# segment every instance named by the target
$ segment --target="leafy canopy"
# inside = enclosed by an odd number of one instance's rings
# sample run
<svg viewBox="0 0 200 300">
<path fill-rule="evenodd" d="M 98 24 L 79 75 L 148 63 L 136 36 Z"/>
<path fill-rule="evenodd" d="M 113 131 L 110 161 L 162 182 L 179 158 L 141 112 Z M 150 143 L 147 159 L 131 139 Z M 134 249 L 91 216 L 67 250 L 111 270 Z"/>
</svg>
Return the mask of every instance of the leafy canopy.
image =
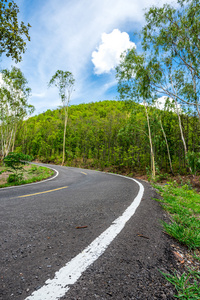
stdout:
<svg viewBox="0 0 200 300">
<path fill-rule="evenodd" d="M 161 65 L 163 70 L 167 70 L 169 77 L 169 84 L 173 83 L 173 87 L 170 92 L 171 96 L 175 96 L 182 102 L 195 106 L 200 117 L 199 107 L 200 105 L 199 98 L 200 100 L 200 4 L 199 0 L 178 0 L 176 7 L 174 7 L 168 4 L 164 4 L 163 7 L 152 7 L 145 13 L 146 24 L 143 28 L 142 33 L 142 43 L 144 51 L 150 51 L 151 55 L 157 58 Z M 168 85 L 166 84 L 166 90 L 168 90 Z"/>
<path fill-rule="evenodd" d="M 71 94 L 73 90 L 73 85 L 74 87 L 75 80 L 72 73 L 68 71 L 58 70 L 57 70 L 55 74 L 52 77 L 48 85 L 49 87 L 53 85 L 55 85 L 59 90 L 59 94 L 61 98 L 61 100 L 64 106 L 66 99 L 66 90 L 68 93 L 68 101 L 69 101 Z"/>
<path fill-rule="evenodd" d="M 15 2 L 12 0 L 0 0 L 0 57 L 4 52 L 8 58 L 9 56 L 16 61 L 14 62 L 18 62 L 22 60 L 22 53 L 24 53 L 26 49 L 26 44 L 25 39 L 30 40 L 29 32 L 30 24 L 25 25 L 24 22 L 19 23 L 18 19 L 19 9 Z"/>
</svg>

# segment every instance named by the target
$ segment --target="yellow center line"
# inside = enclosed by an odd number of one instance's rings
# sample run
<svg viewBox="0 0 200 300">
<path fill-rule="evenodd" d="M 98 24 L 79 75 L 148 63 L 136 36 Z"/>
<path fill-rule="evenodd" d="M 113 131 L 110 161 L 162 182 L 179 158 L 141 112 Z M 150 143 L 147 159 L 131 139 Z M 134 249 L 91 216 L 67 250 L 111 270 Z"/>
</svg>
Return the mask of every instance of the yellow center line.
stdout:
<svg viewBox="0 0 200 300">
<path fill-rule="evenodd" d="M 64 186 L 66 187 L 56 188 L 58 189 L 49 190 L 37 193 L 31 194 L 20 196 L 16 197 L 19 198 L 20 198 L 32 196 L 42 194 L 52 192 L 63 189 L 68 188 L 68 186 Z"/>
<path fill-rule="evenodd" d="M 83 172 L 81 172 L 82 174 L 87 175 L 87 173 Z"/>
</svg>

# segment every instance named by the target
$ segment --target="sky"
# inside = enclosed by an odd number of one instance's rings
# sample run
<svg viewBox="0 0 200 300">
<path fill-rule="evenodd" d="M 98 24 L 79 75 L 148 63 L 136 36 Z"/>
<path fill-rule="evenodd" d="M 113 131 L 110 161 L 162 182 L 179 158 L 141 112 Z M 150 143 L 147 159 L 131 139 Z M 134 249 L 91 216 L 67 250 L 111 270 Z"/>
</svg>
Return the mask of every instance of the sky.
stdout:
<svg viewBox="0 0 200 300">
<path fill-rule="evenodd" d="M 127 49 L 133 47 L 140 49 L 140 41 L 134 32 L 139 32 L 145 23 L 144 13 L 151 5 L 160 6 L 166 3 L 172 3 L 172 0 L 77 0 L 15 0 L 20 10 L 20 19 L 31 25 L 30 33 L 31 41 L 27 43 L 27 49 L 23 57 L 23 61 L 16 65 L 21 70 L 28 81 L 28 85 L 32 91 L 29 103 L 35 106 L 35 115 L 44 112 L 48 109 L 55 109 L 61 105 L 57 87 L 52 87 L 48 88 L 48 83 L 57 70 L 70 71 L 73 75 L 75 79 L 74 91 L 71 96 L 70 104 L 74 105 L 105 100 L 116 100 L 118 96 L 117 91 L 117 82 L 115 76 L 115 68 L 119 62 L 121 53 Z M 2 54 L 0 65 L 1 69 L 9 68 L 16 63 Z"/>
</svg>

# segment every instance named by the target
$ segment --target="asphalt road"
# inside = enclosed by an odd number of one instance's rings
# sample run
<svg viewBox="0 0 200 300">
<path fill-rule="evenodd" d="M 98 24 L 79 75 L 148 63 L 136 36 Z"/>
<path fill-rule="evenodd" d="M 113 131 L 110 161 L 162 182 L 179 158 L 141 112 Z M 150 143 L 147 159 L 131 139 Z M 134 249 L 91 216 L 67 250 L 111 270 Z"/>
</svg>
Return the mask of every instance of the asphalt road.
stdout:
<svg viewBox="0 0 200 300">
<path fill-rule="evenodd" d="M 82 299 L 86 300 L 95 299 L 173 299 L 173 289 L 164 279 L 159 270 L 167 272 L 173 267 L 175 263 L 171 254 L 169 240 L 162 231 L 160 220 L 166 218 L 160 206 L 152 197 L 157 197 L 156 193 L 149 184 L 142 182 L 145 190 L 140 204 L 135 213 L 117 236 L 107 247 L 102 255 L 87 267 L 81 276 L 76 282 L 72 284 L 65 294 L 57 298 L 48 298 L 48 295 L 30 297 L 34 292 L 42 289 L 48 279 L 53 279 L 56 273 L 75 258 L 97 238 L 109 228 L 118 217 L 122 216 L 125 210 L 131 205 L 138 194 L 140 187 L 135 181 L 122 177 L 94 171 L 56 166 L 51 166 L 59 172 L 58 176 L 51 180 L 34 184 L 0 190 L 0 257 L 1 261 L 0 270 L 0 300 L 16 300 L 29 299 L 33 300 L 56 299 Z"/>
</svg>

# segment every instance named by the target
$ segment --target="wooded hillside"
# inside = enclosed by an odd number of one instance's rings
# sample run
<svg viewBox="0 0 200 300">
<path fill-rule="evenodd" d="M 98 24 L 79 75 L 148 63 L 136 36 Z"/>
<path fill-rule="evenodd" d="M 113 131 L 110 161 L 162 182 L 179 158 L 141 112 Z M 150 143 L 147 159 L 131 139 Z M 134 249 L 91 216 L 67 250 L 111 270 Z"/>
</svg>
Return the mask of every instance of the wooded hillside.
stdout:
<svg viewBox="0 0 200 300">
<path fill-rule="evenodd" d="M 93 168 L 102 170 L 106 169 L 112 171 L 132 173 L 147 173 L 150 169 L 150 150 L 148 136 L 148 129 L 144 106 L 133 102 L 117 101 L 104 101 L 87 104 L 73 105 L 69 107 L 69 118 L 66 135 L 66 165 L 87 168 Z M 57 164 L 61 163 L 62 159 L 64 112 L 62 108 L 55 110 L 48 110 L 44 113 L 30 118 L 22 123 L 16 137 L 15 151 L 31 155 L 42 162 L 52 162 Z M 173 171 L 175 173 L 185 174 L 188 170 L 185 159 L 183 143 L 181 138 L 177 114 L 170 111 L 163 111 L 155 108 L 149 107 L 149 115 L 152 134 L 153 145 L 155 153 L 156 172 L 162 172 L 167 173 L 171 172 L 169 165 L 169 153 L 171 158 Z M 190 113 L 183 113 L 181 116 L 183 131 L 187 146 L 189 159 L 189 163 L 192 168 L 193 174 L 197 169 L 192 165 L 198 160 L 199 150 L 200 124 L 198 118 Z M 170 152 L 167 151 L 166 138 Z M 166 136 L 164 139 L 163 131 Z"/>
</svg>

